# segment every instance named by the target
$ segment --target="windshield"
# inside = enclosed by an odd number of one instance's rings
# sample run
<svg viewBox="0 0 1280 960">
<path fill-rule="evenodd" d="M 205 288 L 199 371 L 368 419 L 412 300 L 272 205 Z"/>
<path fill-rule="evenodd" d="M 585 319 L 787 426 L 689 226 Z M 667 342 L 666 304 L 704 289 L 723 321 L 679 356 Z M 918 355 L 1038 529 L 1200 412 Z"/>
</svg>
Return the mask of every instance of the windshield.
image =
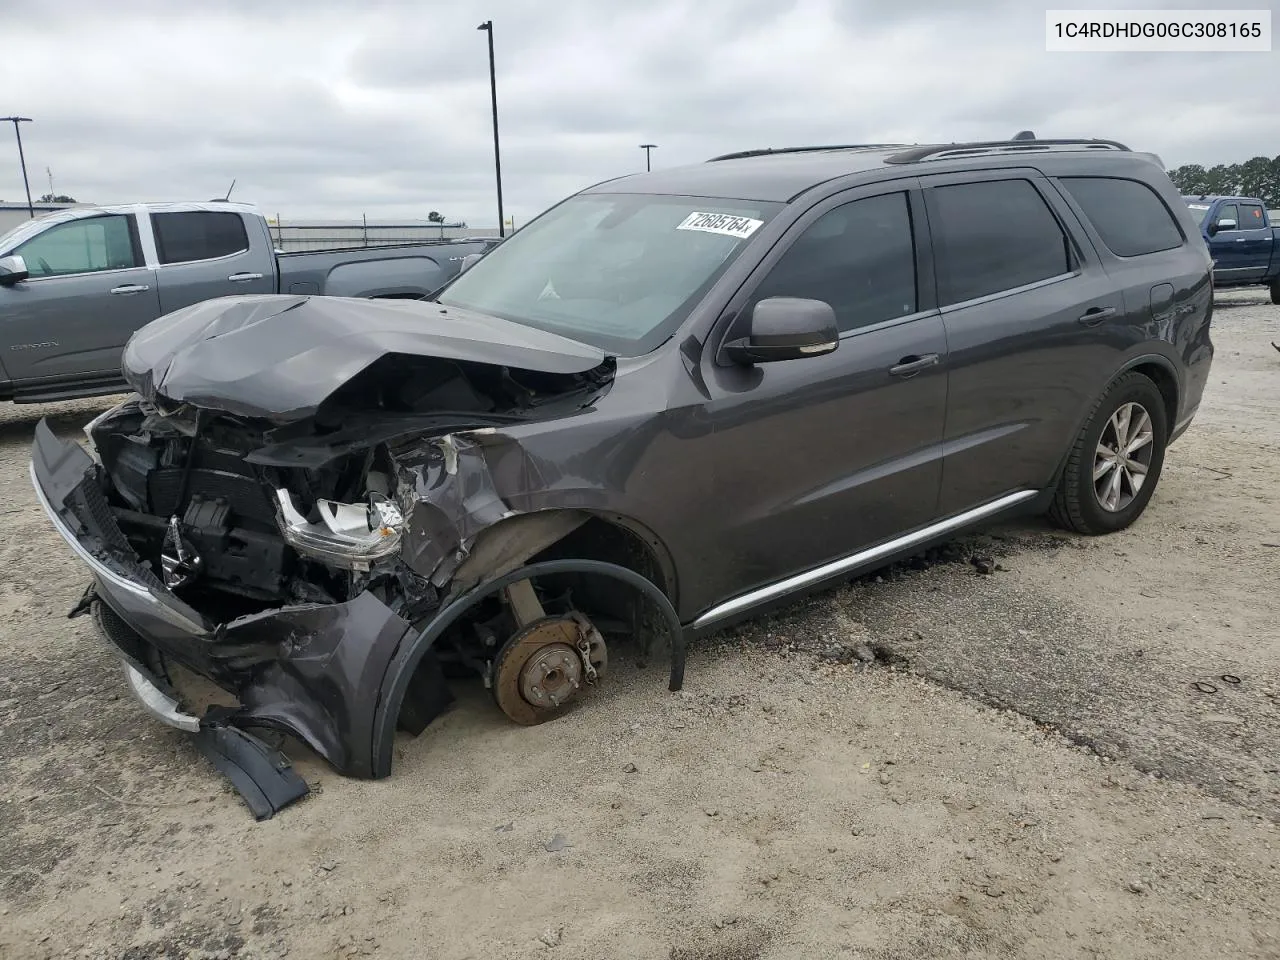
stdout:
<svg viewBox="0 0 1280 960">
<path fill-rule="evenodd" d="M 8 231 L 0 235 L 0 255 L 6 255 L 11 252 L 24 240 L 40 232 L 51 223 L 74 218 L 75 214 L 69 214 L 65 212 L 54 212 L 23 221 Z"/>
<path fill-rule="evenodd" d="M 760 227 L 783 205 L 777 203 L 647 195 L 587 194 L 567 200 L 509 238 L 454 281 L 438 299 L 440 303 L 478 311 L 562 335 L 622 356 L 640 356 L 665 342 Z"/>
<path fill-rule="evenodd" d="M 1187 205 L 1199 224 L 1203 226 L 1212 205 L 1205 203 L 1188 202 Z"/>
</svg>

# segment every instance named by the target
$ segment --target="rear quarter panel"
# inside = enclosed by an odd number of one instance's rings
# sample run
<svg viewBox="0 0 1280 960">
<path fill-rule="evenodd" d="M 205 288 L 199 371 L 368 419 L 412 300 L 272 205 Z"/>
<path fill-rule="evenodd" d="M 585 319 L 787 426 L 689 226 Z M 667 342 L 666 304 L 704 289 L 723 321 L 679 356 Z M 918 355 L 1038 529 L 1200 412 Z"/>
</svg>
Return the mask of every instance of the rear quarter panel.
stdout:
<svg viewBox="0 0 1280 960">
<path fill-rule="evenodd" d="M 1110 327 L 1106 333 L 1118 346 L 1116 369 L 1097 371 L 1094 400 L 1120 372 L 1144 364 L 1159 366 L 1175 379 L 1177 394 L 1176 413 L 1169 427 L 1176 433 L 1197 410 L 1213 356 L 1210 328 L 1213 306 L 1212 260 L 1196 219 L 1162 168 L 1136 158 L 1114 169 L 1085 170 L 1049 167 L 1048 174 L 1076 217 L 1083 234 L 1092 245 L 1107 273 L 1124 296 L 1126 322 Z M 1155 191 L 1178 225 L 1185 242 L 1175 249 L 1134 257 L 1119 257 L 1109 249 L 1076 201 L 1054 178 L 1058 176 L 1111 176 L 1140 181 Z M 1080 423 L 1088 416 L 1089 409 L 1079 411 Z"/>
</svg>

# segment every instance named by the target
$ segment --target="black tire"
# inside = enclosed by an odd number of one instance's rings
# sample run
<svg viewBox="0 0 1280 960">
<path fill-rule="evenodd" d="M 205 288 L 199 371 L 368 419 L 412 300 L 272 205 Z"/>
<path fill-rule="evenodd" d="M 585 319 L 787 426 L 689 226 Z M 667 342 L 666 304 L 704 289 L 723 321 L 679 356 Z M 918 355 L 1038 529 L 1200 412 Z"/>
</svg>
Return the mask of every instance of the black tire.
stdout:
<svg viewBox="0 0 1280 960">
<path fill-rule="evenodd" d="M 1153 381 L 1140 373 L 1130 372 L 1116 379 L 1098 401 L 1072 447 L 1049 512 L 1051 519 L 1063 528 L 1087 535 L 1099 535 L 1119 531 L 1129 526 L 1142 514 L 1158 483 L 1162 468 L 1169 430 L 1164 398 Z M 1105 509 L 1094 484 L 1095 453 L 1113 417 L 1124 405 L 1138 403 L 1149 414 L 1151 426 L 1151 453 L 1145 478 L 1128 503 L 1117 509 Z"/>
<path fill-rule="evenodd" d="M 1271 282 L 1270 287 L 1270 294 L 1273 304 L 1280 305 L 1280 277 Z"/>
</svg>

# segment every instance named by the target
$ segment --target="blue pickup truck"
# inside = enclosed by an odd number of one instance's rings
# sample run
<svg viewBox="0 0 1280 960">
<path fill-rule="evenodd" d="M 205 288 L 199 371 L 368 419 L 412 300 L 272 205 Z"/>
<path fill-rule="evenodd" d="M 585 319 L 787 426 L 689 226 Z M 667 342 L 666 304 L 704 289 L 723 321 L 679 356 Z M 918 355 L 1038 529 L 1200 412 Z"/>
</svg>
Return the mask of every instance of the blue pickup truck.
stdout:
<svg viewBox="0 0 1280 960">
<path fill-rule="evenodd" d="M 1231 196 L 1183 196 L 1184 200 L 1198 221 L 1213 259 L 1213 280 L 1216 288 L 1252 285 L 1269 286 L 1272 302 L 1280 305 L 1280 227 L 1274 226 L 1265 205 L 1259 199 Z"/>
</svg>

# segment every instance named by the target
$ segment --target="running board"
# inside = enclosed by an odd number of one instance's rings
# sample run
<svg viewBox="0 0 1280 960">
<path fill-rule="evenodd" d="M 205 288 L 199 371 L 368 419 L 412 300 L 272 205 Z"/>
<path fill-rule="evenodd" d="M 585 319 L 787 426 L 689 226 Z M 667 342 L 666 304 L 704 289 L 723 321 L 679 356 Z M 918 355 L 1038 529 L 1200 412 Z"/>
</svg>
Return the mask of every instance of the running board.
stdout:
<svg viewBox="0 0 1280 960">
<path fill-rule="evenodd" d="M 30 382 L 13 385 L 12 401 L 16 404 L 28 404 L 58 402 L 67 400 L 130 393 L 132 388 L 118 374 L 99 377 L 90 377 L 77 381 L 65 381 L 53 383 Z"/>
<path fill-rule="evenodd" d="M 895 539 L 847 556 L 766 586 L 754 590 L 711 608 L 694 621 L 693 628 L 700 629 L 741 612 L 876 562 L 902 551 L 956 531 L 1037 497 L 1040 491 L 1028 490 L 1011 494 Z"/>
</svg>

